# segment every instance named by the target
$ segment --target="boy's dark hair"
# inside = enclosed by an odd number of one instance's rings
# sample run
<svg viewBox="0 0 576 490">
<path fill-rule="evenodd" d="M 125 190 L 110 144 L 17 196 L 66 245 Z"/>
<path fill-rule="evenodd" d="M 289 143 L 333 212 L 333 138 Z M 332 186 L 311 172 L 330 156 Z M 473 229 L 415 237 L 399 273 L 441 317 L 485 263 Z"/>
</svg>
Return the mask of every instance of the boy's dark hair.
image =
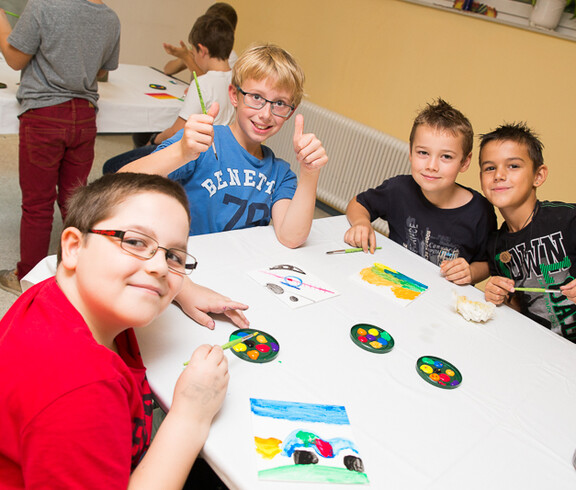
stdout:
<svg viewBox="0 0 576 490">
<path fill-rule="evenodd" d="M 194 24 L 189 36 L 189 43 L 198 49 L 199 44 L 205 46 L 208 50 L 210 57 L 222 60 L 228 60 L 234 44 L 234 29 L 230 23 L 224 18 L 206 14 L 199 17 Z"/>
<path fill-rule="evenodd" d="M 205 14 L 217 16 L 228 20 L 232 26 L 235 31 L 237 25 L 238 17 L 236 12 L 234 8 L 230 4 L 223 2 L 217 2 L 212 5 L 206 10 Z"/>
<path fill-rule="evenodd" d="M 535 171 L 544 164 L 543 153 L 544 146 L 535 132 L 527 126 L 526 122 L 518 122 L 516 123 L 506 123 L 498 127 L 494 130 L 488 133 L 480 135 L 480 150 L 479 154 L 481 155 L 483 149 L 486 144 L 492 141 L 513 141 L 520 144 L 524 144 L 532 161 Z"/>
<path fill-rule="evenodd" d="M 417 128 L 422 125 L 426 125 L 437 130 L 450 131 L 455 137 L 460 133 L 463 137 L 463 158 L 465 158 L 471 153 L 473 146 L 474 133 L 470 121 L 458 110 L 441 98 L 439 98 L 431 104 L 428 104 L 415 118 L 410 135 L 410 148 L 411 150 Z"/>
<path fill-rule="evenodd" d="M 181 185 L 169 179 L 158 175 L 131 173 L 125 173 L 107 174 L 85 186 L 79 186 L 68 200 L 67 205 L 68 212 L 64 224 L 64 228 L 73 227 L 86 234 L 96 224 L 112 216 L 118 206 L 128 198 L 135 195 L 146 192 L 153 192 L 163 194 L 176 199 L 185 210 L 190 224 L 190 216 L 189 203 L 185 192 Z M 61 247 L 59 247 L 57 258 L 59 264 L 61 259 Z"/>
</svg>

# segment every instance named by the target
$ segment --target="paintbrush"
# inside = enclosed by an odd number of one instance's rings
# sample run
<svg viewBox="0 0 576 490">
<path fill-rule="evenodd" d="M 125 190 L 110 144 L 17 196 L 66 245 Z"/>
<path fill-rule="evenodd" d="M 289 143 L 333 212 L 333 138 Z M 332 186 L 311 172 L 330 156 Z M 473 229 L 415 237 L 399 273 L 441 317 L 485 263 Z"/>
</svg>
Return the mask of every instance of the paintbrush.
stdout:
<svg viewBox="0 0 576 490">
<path fill-rule="evenodd" d="M 197 76 L 195 71 L 193 71 L 193 76 L 197 90 L 203 114 L 207 114 L 206 106 L 205 105 L 201 92 Z M 216 160 L 218 160 L 218 157 L 215 146 L 214 141 L 212 143 L 212 147 Z"/>
<path fill-rule="evenodd" d="M 8 15 L 18 18 L 20 18 L 20 16 L 12 12 L 5 10 L 3 11 Z"/>
<path fill-rule="evenodd" d="M 563 294 L 561 290 L 555 289 L 538 288 L 524 287 L 514 287 L 515 291 L 532 292 L 548 293 L 557 294 Z"/>
<path fill-rule="evenodd" d="M 253 337 L 259 334 L 258 330 L 246 336 L 240 337 L 226 343 L 221 346 L 222 349 L 225 350 L 232 347 Z"/>
<path fill-rule="evenodd" d="M 248 335 L 237 338 L 222 345 L 221 346 L 222 349 L 225 350 L 254 337 L 260 333 L 257 331 Z M 184 366 L 188 365 L 189 361 L 183 363 Z"/>
<path fill-rule="evenodd" d="M 347 249 L 335 250 L 331 251 L 327 251 L 326 254 L 344 254 L 349 253 L 360 252 L 364 250 L 361 248 L 349 248 Z M 383 247 L 375 247 L 375 250 L 379 250 Z"/>
</svg>

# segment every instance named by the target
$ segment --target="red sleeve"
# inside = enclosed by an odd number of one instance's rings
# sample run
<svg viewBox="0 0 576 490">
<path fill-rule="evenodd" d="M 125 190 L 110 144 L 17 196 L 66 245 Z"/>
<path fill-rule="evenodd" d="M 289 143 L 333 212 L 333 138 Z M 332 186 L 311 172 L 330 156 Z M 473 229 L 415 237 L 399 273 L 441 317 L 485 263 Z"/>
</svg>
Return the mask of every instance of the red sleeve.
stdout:
<svg viewBox="0 0 576 490">
<path fill-rule="evenodd" d="M 38 415 L 26 428 L 21 438 L 22 466 L 24 481 L 27 489 L 47 488 L 47 483 L 54 488 L 113 489 L 126 489 L 130 478 L 132 443 L 132 426 L 128 394 L 119 381 L 93 383 L 75 390 L 61 397 Z"/>
</svg>

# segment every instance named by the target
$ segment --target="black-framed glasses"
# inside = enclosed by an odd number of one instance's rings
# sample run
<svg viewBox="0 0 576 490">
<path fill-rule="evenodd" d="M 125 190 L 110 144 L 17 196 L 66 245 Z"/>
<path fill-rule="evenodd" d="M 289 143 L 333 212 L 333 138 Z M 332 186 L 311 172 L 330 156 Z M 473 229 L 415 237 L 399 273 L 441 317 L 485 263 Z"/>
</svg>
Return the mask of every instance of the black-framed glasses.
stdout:
<svg viewBox="0 0 576 490">
<path fill-rule="evenodd" d="M 246 92 L 237 86 L 238 91 L 243 94 L 244 104 L 249 107 L 255 109 L 261 109 L 268 103 L 270 103 L 272 114 L 284 118 L 288 118 L 295 109 L 295 107 L 281 100 L 273 101 L 269 100 L 258 94 Z"/>
<path fill-rule="evenodd" d="M 139 258 L 147 260 L 151 259 L 156 253 L 161 248 L 165 253 L 168 269 L 176 273 L 184 275 L 189 275 L 197 266 L 197 260 L 193 256 L 182 250 L 174 248 L 167 248 L 160 246 L 156 239 L 137 231 L 129 230 L 124 231 L 118 230 L 105 230 L 91 229 L 87 232 L 91 233 L 120 239 L 120 247 L 127 252 Z"/>
</svg>

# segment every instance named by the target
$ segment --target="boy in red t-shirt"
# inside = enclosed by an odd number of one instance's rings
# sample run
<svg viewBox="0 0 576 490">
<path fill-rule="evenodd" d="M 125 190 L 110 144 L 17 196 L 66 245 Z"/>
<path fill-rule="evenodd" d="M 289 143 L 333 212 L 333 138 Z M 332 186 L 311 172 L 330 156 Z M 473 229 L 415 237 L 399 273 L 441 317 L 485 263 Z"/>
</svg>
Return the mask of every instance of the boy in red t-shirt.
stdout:
<svg viewBox="0 0 576 490">
<path fill-rule="evenodd" d="M 115 174 L 106 176 L 76 191 L 69 204 L 69 211 L 62 234 L 56 276 L 39 283 L 23 293 L 0 322 L 0 377 L 4 380 L 0 396 L 0 418 L 3 422 L 0 443 L 0 472 L 3 487 L 13 488 L 36 487 L 126 489 L 129 485 L 168 489 L 182 488 L 191 467 L 207 437 L 212 420 L 223 402 L 229 377 L 226 357 L 219 346 L 202 345 L 196 350 L 176 383 L 172 407 L 150 445 L 152 399 L 133 329 L 148 325 L 170 304 L 183 286 L 185 277 L 196 266 L 196 260 L 186 252 L 190 216 L 186 195 L 178 184 L 159 176 L 138 174 Z M 234 302 L 187 281 L 187 287 L 194 292 L 201 309 L 218 311 Z M 242 312 L 234 321 L 245 321 Z"/>
</svg>

